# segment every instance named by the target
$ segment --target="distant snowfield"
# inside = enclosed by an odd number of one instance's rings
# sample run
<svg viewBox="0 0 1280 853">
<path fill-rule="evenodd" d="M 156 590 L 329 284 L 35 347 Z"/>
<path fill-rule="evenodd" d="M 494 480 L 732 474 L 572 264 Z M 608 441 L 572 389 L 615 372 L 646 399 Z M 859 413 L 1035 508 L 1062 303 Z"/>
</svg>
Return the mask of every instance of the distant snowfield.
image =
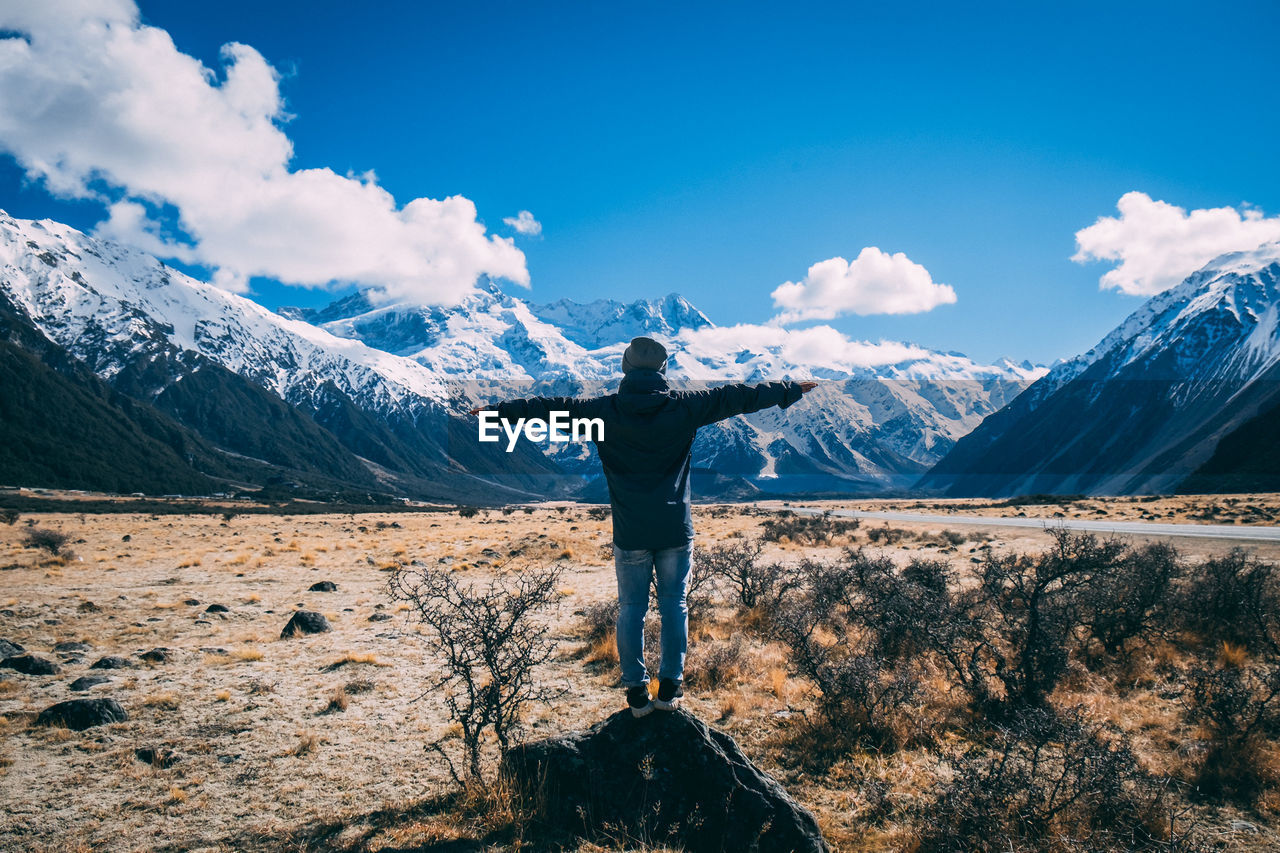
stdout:
<svg viewBox="0 0 1280 853">
<path fill-rule="evenodd" d="M 974 516 L 876 511 L 830 510 L 833 516 L 893 521 L 1049 529 L 1061 528 L 1080 531 L 1122 534 L 1201 538 L 1247 541 L 1280 542 L 1280 526 L 1245 526 L 1209 524 L 1145 522 L 1122 522 L 1057 518 Z M 821 515 L 821 510 L 797 508 L 795 513 L 808 515 Z"/>
</svg>

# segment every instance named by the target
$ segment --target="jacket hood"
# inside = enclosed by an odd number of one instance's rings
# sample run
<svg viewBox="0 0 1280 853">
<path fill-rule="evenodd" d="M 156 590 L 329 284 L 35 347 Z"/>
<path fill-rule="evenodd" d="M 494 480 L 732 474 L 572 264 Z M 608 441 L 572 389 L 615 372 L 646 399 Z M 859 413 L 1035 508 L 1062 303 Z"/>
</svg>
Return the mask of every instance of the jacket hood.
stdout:
<svg viewBox="0 0 1280 853">
<path fill-rule="evenodd" d="M 666 378 L 656 370 L 648 369 L 634 369 L 624 377 L 619 387 L 617 398 L 619 409 L 628 413 L 643 413 L 659 409 L 668 402 L 670 389 Z"/>
</svg>

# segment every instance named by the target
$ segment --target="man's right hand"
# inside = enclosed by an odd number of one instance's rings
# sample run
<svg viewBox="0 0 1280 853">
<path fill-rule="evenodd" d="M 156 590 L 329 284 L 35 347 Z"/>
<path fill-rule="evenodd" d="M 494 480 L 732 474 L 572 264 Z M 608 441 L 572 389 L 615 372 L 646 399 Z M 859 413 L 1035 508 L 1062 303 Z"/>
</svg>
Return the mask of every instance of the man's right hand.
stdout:
<svg viewBox="0 0 1280 853">
<path fill-rule="evenodd" d="M 818 383 L 811 381 L 804 381 L 799 383 L 802 393 L 807 393 L 817 387 Z"/>
</svg>

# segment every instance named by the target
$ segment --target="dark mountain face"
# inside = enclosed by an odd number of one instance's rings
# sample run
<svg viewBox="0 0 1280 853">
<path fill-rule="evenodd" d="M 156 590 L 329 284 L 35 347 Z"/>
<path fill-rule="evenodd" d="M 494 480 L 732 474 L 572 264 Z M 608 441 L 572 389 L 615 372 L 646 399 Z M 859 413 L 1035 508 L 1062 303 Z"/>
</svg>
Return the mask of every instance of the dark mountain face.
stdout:
<svg viewBox="0 0 1280 853">
<path fill-rule="evenodd" d="M 214 481 L 189 459 L 204 450 L 195 436 L 153 408 L 116 392 L 29 325 L 0 293 L 0 482 L 8 484 L 39 484 L 44 486 L 116 492 L 147 491 L 154 493 L 205 493 L 213 490 Z"/>
<path fill-rule="evenodd" d="M 1178 491 L 1185 493 L 1260 492 L 1280 492 L 1280 403 L 1265 409 L 1224 436 L 1216 447 L 1212 456 L 1179 485 Z M 1280 399 L 1280 388 L 1273 388 L 1268 396 L 1272 399 Z"/>
<path fill-rule="evenodd" d="M 1280 402 L 1280 334 L 1277 330 L 1280 307 L 1280 245 L 1250 253 L 1223 257 L 1169 292 L 1154 297 L 1087 355 L 1056 368 L 959 442 L 918 484 L 920 488 L 955 495 L 1003 496 L 1032 493 L 1080 493 L 1119 494 L 1172 491 L 1184 484 L 1207 483 L 1206 476 L 1230 476 L 1241 483 L 1267 463 L 1253 454 L 1269 421 L 1266 415 Z"/>
</svg>

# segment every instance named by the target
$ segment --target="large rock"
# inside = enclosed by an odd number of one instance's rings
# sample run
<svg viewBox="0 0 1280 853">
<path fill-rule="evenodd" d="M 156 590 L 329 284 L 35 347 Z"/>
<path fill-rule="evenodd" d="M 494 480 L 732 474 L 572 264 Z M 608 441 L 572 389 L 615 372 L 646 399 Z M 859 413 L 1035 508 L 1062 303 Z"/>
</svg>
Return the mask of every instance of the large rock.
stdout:
<svg viewBox="0 0 1280 853">
<path fill-rule="evenodd" d="M 21 655 L 26 651 L 24 647 L 17 643 L 0 637 L 0 658 L 4 658 Z"/>
<path fill-rule="evenodd" d="M 672 845 L 693 853 L 720 853 L 737 850 L 764 853 L 805 853 L 829 850 L 812 814 L 793 800 L 775 780 L 755 767 L 727 734 L 712 729 L 684 711 L 656 712 L 638 719 L 625 709 L 585 731 L 517 746 L 503 758 L 502 772 L 543 819 L 559 830 L 590 838 L 608 826 L 661 845 Z"/>
<path fill-rule="evenodd" d="M 41 726 L 59 726 L 79 731 L 92 727 L 111 723 L 127 721 L 128 715 L 115 699 L 75 699 L 58 703 L 42 711 L 34 723 Z"/>
<path fill-rule="evenodd" d="M 18 672 L 29 675 L 51 675 L 59 672 L 59 667 L 53 662 L 38 656 L 26 654 L 4 658 L 0 663 L 0 667 L 12 669 Z"/>
<path fill-rule="evenodd" d="M 286 638 L 301 634 L 313 634 L 326 632 L 330 630 L 330 626 L 325 616 L 315 611 L 300 610 L 295 612 L 281 633 L 281 638 Z"/>
</svg>

